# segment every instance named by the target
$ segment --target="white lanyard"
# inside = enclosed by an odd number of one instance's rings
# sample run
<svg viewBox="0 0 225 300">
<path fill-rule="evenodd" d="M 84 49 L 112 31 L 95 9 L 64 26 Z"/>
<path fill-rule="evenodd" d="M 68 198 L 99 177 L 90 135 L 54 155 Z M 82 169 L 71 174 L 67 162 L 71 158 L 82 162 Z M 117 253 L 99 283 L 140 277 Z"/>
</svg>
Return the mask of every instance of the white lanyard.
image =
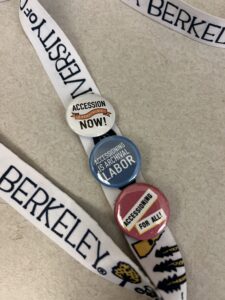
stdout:
<svg viewBox="0 0 225 300">
<path fill-rule="evenodd" d="M 78 54 L 65 35 L 59 27 L 40 4 L 35 0 L 21 0 L 19 14 L 21 23 L 24 30 L 35 49 L 43 65 L 64 106 L 67 107 L 71 100 L 84 93 L 93 92 L 99 94 L 99 91 Z M 166 300 L 175 300 L 186 299 L 186 281 L 185 270 L 180 252 L 172 235 L 168 227 L 162 235 L 153 240 L 145 241 L 138 241 L 126 236 L 126 238 L 135 256 L 153 283 L 143 284 L 137 288 L 134 283 L 126 282 L 125 286 L 132 289 L 141 294 L 145 294 L 154 299 L 160 299 L 160 295 Z M 121 190 L 102 187 L 112 209 L 116 198 L 119 194 Z M 82 143 L 87 154 L 89 155 L 94 146 L 94 139 L 90 138 L 80 137 Z M 108 270 L 105 278 L 117 283 L 111 267 L 111 274 Z M 121 134 L 117 126 L 113 126 L 113 131 L 117 134 Z M 137 181 L 143 181 L 142 175 L 139 175 Z M 114 257 L 114 247 L 109 249 Z M 84 264 L 73 252 L 75 258 Z M 24 210 L 19 209 L 19 212 L 24 215 Z M 117 262 L 126 260 L 122 258 Z M 146 278 L 140 282 L 146 282 Z M 154 290 L 154 286 L 159 288 Z M 36 226 L 41 224 L 37 222 Z M 43 232 L 48 235 L 49 232 Z M 96 232 L 99 232 L 97 227 Z"/>
<path fill-rule="evenodd" d="M 205 44 L 212 46 L 218 47 L 225 48 L 225 20 L 221 18 L 213 16 L 193 7 L 190 5 L 180 0 L 120 0 L 135 9 L 146 16 L 173 30 L 178 32 L 192 39 Z"/>
<path fill-rule="evenodd" d="M 70 255 L 91 271 L 115 283 L 126 287 L 133 290 L 144 290 L 146 285 L 151 293 L 157 295 L 151 287 L 152 285 L 143 273 L 116 245 L 105 233 L 101 228 L 82 208 L 78 206 L 74 200 L 64 193 L 43 176 L 20 159 L 3 145 L 0 143 L 0 198 L 4 200 L 41 231 Z M 151 299 L 161 299 L 156 296 Z M 129 278 L 126 274 L 130 273 Z"/>
</svg>

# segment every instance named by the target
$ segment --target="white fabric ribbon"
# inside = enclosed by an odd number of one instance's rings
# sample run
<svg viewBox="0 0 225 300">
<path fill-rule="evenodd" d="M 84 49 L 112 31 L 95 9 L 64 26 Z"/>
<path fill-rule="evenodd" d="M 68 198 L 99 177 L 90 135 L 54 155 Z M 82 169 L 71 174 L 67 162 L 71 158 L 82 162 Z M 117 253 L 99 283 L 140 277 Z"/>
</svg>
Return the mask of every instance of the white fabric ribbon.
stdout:
<svg viewBox="0 0 225 300">
<path fill-rule="evenodd" d="M 132 251 L 150 279 L 150 282 L 138 269 L 113 243 L 87 214 L 70 199 L 43 177 L 20 160 L 2 145 L 0 151 L 0 184 L 4 184 L 0 192 L 0 196 L 42 231 L 76 259 L 94 272 L 103 276 L 111 281 L 132 289 L 137 292 L 156 300 L 187 300 L 185 267 L 178 247 L 169 229 L 165 230 L 163 234 L 153 240 L 145 241 L 138 241 L 125 236 Z M 37 53 L 37 54 L 64 106 L 67 107 L 71 100 L 80 95 L 91 92 L 99 94 L 99 91 L 78 54 L 68 39 L 56 23 L 37 0 L 20 0 L 19 15 L 22 27 Z M 82 259 L 82 255 L 73 249 L 63 240 L 50 230 L 39 220 L 41 212 L 35 209 L 36 213 L 32 215 L 34 208 L 29 204 L 29 210 L 24 210 L 28 206 L 24 201 L 20 206 L 20 201 L 11 201 L 12 193 L 3 190 L 7 188 L 7 180 L 4 180 L 4 174 L 10 167 L 10 163 L 15 166 L 20 173 L 29 178 L 55 199 L 59 199 L 65 209 L 68 208 L 73 214 L 67 213 L 67 217 L 73 220 L 65 220 L 66 216 L 55 210 L 51 211 L 52 224 L 64 230 L 75 226 L 74 222 L 85 218 L 86 228 L 81 220 L 79 224 L 80 232 L 77 228 L 77 241 L 88 238 L 88 242 L 83 242 L 83 248 L 89 248 L 89 238 L 95 241 L 95 250 L 92 246 L 93 253 L 86 260 Z M 113 209 L 115 201 L 121 190 L 102 187 L 108 201 Z M 88 156 L 94 146 L 95 139 L 79 137 Z M 126 268 L 126 263 L 131 269 L 128 277 L 119 282 L 118 278 L 122 278 Z M 99 260 L 99 271 L 97 258 L 108 251 L 110 254 Z M 115 134 L 121 134 L 116 124 L 113 128 Z M 137 181 L 144 181 L 140 173 Z M 87 228 L 91 228 L 92 233 L 88 232 L 86 237 Z M 98 249 L 98 241 L 103 247 Z M 41 198 L 47 195 L 43 192 Z M 141 281 L 137 283 L 139 276 Z M 15 174 L 9 176 L 16 176 Z"/>
<path fill-rule="evenodd" d="M 0 144 L 0 198 L 4 200 L 42 232 L 80 263 L 93 272 L 113 282 L 130 289 L 135 290 L 142 290 L 147 289 L 156 295 L 151 299 L 160 299 L 151 287 L 151 284 L 148 279 L 143 273 L 115 244 L 105 233 L 97 223 L 73 200 L 40 174 L 5 147 L 4 145 Z"/>
<path fill-rule="evenodd" d="M 218 47 L 225 48 L 225 20 L 221 18 L 213 16 L 193 7 L 190 5 L 180 0 L 120 0 L 123 2 L 148 17 L 171 29 L 180 33 L 192 39 L 205 44 L 212 46 Z"/>
</svg>

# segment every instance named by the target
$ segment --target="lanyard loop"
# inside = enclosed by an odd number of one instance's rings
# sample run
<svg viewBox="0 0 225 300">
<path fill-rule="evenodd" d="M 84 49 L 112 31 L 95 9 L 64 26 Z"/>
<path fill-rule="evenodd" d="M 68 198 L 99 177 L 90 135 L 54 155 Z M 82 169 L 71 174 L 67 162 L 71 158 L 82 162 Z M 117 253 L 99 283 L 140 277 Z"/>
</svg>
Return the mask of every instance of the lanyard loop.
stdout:
<svg viewBox="0 0 225 300">
<path fill-rule="evenodd" d="M 31 42 L 43 66 L 58 94 L 65 108 L 68 106 L 71 101 L 84 94 L 92 92 L 96 94 L 100 94 L 98 89 L 89 73 L 77 52 L 63 32 L 57 24 L 40 4 L 37 0 L 20 0 L 19 16 L 22 26 L 27 36 Z M 130 237 L 125 236 L 132 251 L 150 279 L 144 286 L 138 287 L 131 286 L 137 293 L 148 295 L 151 299 L 178 300 L 186 300 L 186 280 L 185 269 L 181 254 L 172 234 L 168 227 L 160 236 L 151 240 L 143 241 L 138 241 Z M 102 186 L 104 192 L 108 201 L 113 209 L 115 201 L 120 192 L 120 189 L 114 189 Z M 98 138 L 79 137 L 88 156 L 89 156 Z M 122 135 L 119 129 L 115 124 L 108 135 Z M 138 174 L 137 182 L 144 181 L 142 175 Z M 116 267 L 109 275 L 116 274 Z M 127 287 L 128 285 L 123 282 L 120 285 Z M 118 265 L 119 269 L 125 266 Z"/>
</svg>

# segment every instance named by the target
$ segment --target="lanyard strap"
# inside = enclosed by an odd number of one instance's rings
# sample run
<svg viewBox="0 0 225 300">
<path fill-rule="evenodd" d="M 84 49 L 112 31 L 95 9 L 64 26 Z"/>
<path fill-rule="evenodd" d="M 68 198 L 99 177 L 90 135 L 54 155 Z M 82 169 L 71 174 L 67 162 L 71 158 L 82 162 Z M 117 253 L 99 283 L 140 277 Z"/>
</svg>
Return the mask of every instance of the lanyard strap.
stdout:
<svg viewBox="0 0 225 300">
<path fill-rule="evenodd" d="M 70 101 L 83 94 L 92 92 L 99 95 L 99 91 L 90 75 L 78 54 L 68 39 L 56 23 L 37 0 L 21 0 L 20 3 L 19 15 L 22 26 L 33 46 L 64 106 L 67 107 Z M 152 284 L 149 282 L 148 286 L 152 288 L 157 287 L 155 290 L 155 296 L 151 296 L 146 288 L 137 290 L 142 294 L 146 294 L 153 299 L 160 298 L 158 290 L 159 288 L 161 296 L 166 300 L 186 300 L 186 281 L 185 270 L 181 254 L 168 227 L 164 233 L 153 240 L 143 241 L 138 241 L 132 238 L 125 236 L 131 249 L 142 267 L 150 279 Z M 113 189 L 102 186 L 104 192 L 108 201 L 113 209 L 115 200 L 121 191 L 118 189 Z M 79 137 L 88 156 L 98 140 L 92 138 Z M 115 124 L 111 132 L 112 135 L 121 135 L 120 131 Z M 140 173 L 136 181 L 144 181 Z"/>
<path fill-rule="evenodd" d="M 120 0 L 146 16 L 163 25 L 194 40 L 202 43 L 208 45 L 223 48 L 225 48 L 225 20 L 221 18 L 213 16 L 193 7 L 190 5 L 180 0 L 169 0 L 171 1 L 163 0 Z"/>
<path fill-rule="evenodd" d="M 161 300 L 162 298 L 157 296 L 157 292 L 151 287 L 152 285 L 143 273 L 118 247 L 106 234 L 96 222 L 72 199 L 64 193 L 43 176 L 23 161 L 8 149 L 4 145 L 0 144 L 0 197 L 36 227 L 75 259 L 91 271 L 119 285 L 138 292 L 147 289 L 151 294 L 153 299 Z"/>
</svg>

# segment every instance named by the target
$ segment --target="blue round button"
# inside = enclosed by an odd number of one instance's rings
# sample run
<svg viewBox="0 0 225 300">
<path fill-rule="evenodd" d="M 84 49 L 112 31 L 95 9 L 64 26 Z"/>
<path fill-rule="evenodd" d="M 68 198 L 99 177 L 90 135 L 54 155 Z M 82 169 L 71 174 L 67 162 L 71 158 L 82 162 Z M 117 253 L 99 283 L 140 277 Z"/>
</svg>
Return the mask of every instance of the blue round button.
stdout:
<svg viewBox="0 0 225 300">
<path fill-rule="evenodd" d="M 141 158 L 140 153 L 138 149 L 134 143 L 127 138 L 120 136 L 112 136 L 103 139 L 96 145 L 92 151 L 89 159 L 89 163 L 91 171 L 94 177 L 102 184 L 109 187 L 118 188 L 125 186 L 134 180 L 138 174 L 140 170 L 141 166 Z"/>
</svg>

